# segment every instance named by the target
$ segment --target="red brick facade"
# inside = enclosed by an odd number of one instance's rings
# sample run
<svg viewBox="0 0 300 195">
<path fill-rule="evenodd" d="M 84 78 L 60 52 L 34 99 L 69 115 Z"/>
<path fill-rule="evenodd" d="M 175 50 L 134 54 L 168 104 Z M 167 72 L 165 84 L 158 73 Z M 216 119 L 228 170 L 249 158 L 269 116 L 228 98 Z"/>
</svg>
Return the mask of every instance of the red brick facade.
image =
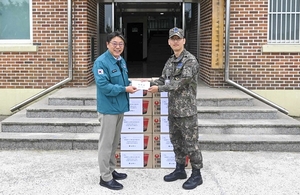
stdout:
<svg viewBox="0 0 300 195">
<path fill-rule="evenodd" d="M 247 88 L 255 90 L 256 89 L 270 90 L 279 89 L 300 89 L 300 53 L 262 53 L 262 45 L 267 44 L 268 16 L 268 0 L 255 1 L 239 0 L 231 0 L 231 14 L 230 23 L 231 27 L 230 40 L 230 79 Z M 38 52 L 0 52 L 0 88 L 48 88 L 68 77 L 68 10 L 67 0 L 44 1 L 32 0 L 33 12 L 33 43 L 38 46 Z M 73 42 L 73 80 L 66 85 L 71 86 L 88 86 L 93 82 L 92 67 L 93 63 L 92 57 L 91 41 L 93 37 L 95 41 L 94 52 L 96 56 L 97 34 L 97 0 L 72 0 Z M 228 86 L 224 81 L 224 69 L 213 69 L 211 65 L 211 55 L 212 51 L 211 46 L 212 0 L 201 0 L 200 54 L 199 58 L 201 62 L 201 77 L 205 82 L 214 87 L 221 87 Z"/>
<path fill-rule="evenodd" d="M 268 18 L 268 0 L 252 1 L 242 0 L 231 0 L 230 29 L 230 79 L 239 84 L 251 90 L 275 90 L 279 89 L 286 90 L 291 90 L 300 89 L 300 53 L 268 53 L 262 52 L 262 46 L 267 44 Z M 200 54 L 202 73 L 202 78 L 205 82 L 214 87 L 222 87 L 227 85 L 224 81 L 224 69 L 212 69 L 210 60 L 212 51 L 210 43 L 211 39 L 210 34 L 212 30 L 211 27 L 211 9 L 212 0 L 201 0 L 201 21 Z"/>
<path fill-rule="evenodd" d="M 39 1 L 33 0 L 32 6 L 33 12 L 33 44 L 38 46 L 38 52 L 1 52 L 0 65 L 0 88 L 47 88 L 52 86 L 68 77 L 68 9 L 67 0 L 43 1 Z M 96 0 L 72 0 L 73 38 L 73 80 L 67 85 L 72 86 L 86 86 L 93 82 L 93 76 L 91 70 L 93 63 L 91 59 L 91 37 L 96 38 L 96 30 L 97 24 L 96 15 L 97 4 Z"/>
</svg>

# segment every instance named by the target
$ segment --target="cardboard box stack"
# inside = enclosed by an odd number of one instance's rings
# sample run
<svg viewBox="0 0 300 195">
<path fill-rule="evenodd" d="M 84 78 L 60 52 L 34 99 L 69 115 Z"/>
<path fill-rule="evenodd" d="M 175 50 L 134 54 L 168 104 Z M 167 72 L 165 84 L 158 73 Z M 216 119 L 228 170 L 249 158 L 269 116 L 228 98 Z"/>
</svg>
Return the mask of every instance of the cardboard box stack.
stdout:
<svg viewBox="0 0 300 195">
<path fill-rule="evenodd" d="M 152 168 L 152 136 L 153 132 L 152 125 L 152 94 L 147 92 L 147 90 L 140 90 L 135 93 L 130 95 L 130 111 L 125 113 L 121 133 L 120 144 L 115 156 L 117 161 L 117 167 L 126 168 Z M 139 79 L 135 79 L 135 81 L 139 81 Z"/>
<path fill-rule="evenodd" d="M 143 89 L 148 89 L 150 86 L 143 86 L 143 79 L 132 79 L 133 85 L 135 86 L 139 85 L 140 90 L 133 94 L 130 94 L 130 111 L 125 113 L 121 133 L 120 144 L 116 153 L 117 167 L 126 168 L 175 168 L 176 163 L 175 160 L 175 156 L 173 150 L 173 146 L 170 141 L 169 134 L 168 111 L 168 92 L 163 92 L 152 94 Z M 189 167 L 187 158 L 186 165 Z"/>
<path fill-rule="evenodd" d="M 160 93 L 153 94 L 153 168 L 171 168 L 175 167 L 175 163 L 173 150 L 173 146 L 170 141 L 169 134 L 168 111 L 168 93 L 166 92 L 158 92 Z"/>
</svg>

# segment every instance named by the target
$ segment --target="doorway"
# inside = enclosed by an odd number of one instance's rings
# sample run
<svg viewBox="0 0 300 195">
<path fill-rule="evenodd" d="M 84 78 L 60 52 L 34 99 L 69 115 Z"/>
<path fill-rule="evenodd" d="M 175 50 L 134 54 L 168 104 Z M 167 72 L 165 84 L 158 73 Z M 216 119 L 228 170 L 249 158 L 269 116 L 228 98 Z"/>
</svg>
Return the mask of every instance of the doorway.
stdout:
<svg viewBox="0 0 300 195">
<path fill-rule="evenodd" d="M 107 0 L 99 0 L 99 16 L 98 20 L 99 28 L 99 41 L 101 46 L 107 34 L 115 30 L 122 31 L 127 41 L 123 54 L 124 59 L 126 60 L 129 72 L 129 77 L 134 78 L 144 78 L 159 77 L 163 68 L 165 63 L 172 53 L 172 51 L 168 44 L 168 30 L 176 26 L 183 29 L 187 39 L 185 47 L 187 49 L 197 57 L 198 57 L 198 45 L 199 14 L 200 6 L 196 3 L 185 3 L 181 1 L 176 2 L 172 1 L 164 0 L 156 2 L 144 0 L 131 2 L 119 0 L 118 1 L 110 2 Z M 98 47 L 99 55 L 104 52 Z"/>
<path fill-rule="evenodd" d="M 127 26 L 127 43 L 131 43 L 129 44 L 127 44 L 127 61 L 142 61 L 143 59 L 143 23 L 128 23 Z"/>
</svg>

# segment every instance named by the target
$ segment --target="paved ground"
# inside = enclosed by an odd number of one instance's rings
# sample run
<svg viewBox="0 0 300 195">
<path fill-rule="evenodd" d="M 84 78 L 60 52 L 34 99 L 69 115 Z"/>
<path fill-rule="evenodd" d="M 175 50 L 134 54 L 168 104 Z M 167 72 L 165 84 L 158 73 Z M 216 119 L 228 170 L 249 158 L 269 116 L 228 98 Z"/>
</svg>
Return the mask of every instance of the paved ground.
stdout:
<svg viewBox="0 0 300 195">
<path fill-rule="evenodd" d="M 300 161 L 300 153 L 246 152 L 219 152 L 203 151 L 204 165 L 202 172 L 204 183 L 200 186 L 193 190 L 189 191 L 182 189 L 183 180 L 167 183 L 162 180 L 163 176 L 171 171 L 168 169 L 123 169 L 118 171 L 128 173 L 128 178 L 120 182 L 124 185 L 124 189 L 120 191 L 113 191 L 102 187 L 98 185 L 99 177 L 96 151 L 0 151 L 0 195 L 15 195 L 19 194 L 26 195 L 72 195 L 82 194 L 87 195 L 110 195 L 114 194 L 129 195 L 180 195 L 184 194 L 197 195 L 201 194 L 212 195 L 293 195 L 300 194 L 300 171 L 299 167 Z M 188 173 L 190 176 L 190 169 Z"/>
</svg>

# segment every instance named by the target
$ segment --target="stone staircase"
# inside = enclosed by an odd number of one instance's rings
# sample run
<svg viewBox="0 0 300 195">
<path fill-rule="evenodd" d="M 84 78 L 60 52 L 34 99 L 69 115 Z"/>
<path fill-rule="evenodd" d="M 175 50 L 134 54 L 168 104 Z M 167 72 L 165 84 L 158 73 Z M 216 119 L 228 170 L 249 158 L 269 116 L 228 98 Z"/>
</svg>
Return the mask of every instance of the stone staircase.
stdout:
<svg viewBox="0 0 300 195">
<path fill-rule="evenodd" d="M 230 151 L 275 151 L 300 152 L 300 122 L 286 115 L 279 112 L 275 109 L 234 88 L 226 89 L 209 88 L 203 84 L 199 84 L 198 89 L 198 114 L 200 142 L 203 150 Z M 52 94 L 9 117 L 1 122 L 0 143 L 0 149 L 30 149 L 53 150 L 96 150 L 98 142 L 98 125 L 96 107 L 96 96 L 95 85 L 84 88 L 63 88 Z"/>
<path fill-rule="evenodd" d="M 274 108 L 269 106 L 238 90 L 233 88 L 227 89 L 223 88 L 221 89 L 209 88 L 204 86 L 198 88 L 198 117 L 200 140 L 203 150 L 232 151 L 267 151 L 300 152 L 300 122 L 278 111 Z"/>
</svg>

